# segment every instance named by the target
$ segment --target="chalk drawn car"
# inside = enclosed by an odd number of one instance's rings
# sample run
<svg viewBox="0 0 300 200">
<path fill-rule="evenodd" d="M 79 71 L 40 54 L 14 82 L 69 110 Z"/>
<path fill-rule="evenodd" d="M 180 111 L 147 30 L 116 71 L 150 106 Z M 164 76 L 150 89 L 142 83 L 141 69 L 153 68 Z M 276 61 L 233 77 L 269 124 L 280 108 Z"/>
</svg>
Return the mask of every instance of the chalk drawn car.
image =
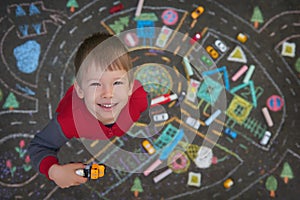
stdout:
<svg viewBox="0 0 300 200">
<path fill-rule="evenodd" d="M 199 129 L 200 125 L 200 122 L 196 119 L 191 117 L 187 117 L 186 121 L 186 125 L 187 124 L 192 127 L 196 129 Z"/>
</svg>

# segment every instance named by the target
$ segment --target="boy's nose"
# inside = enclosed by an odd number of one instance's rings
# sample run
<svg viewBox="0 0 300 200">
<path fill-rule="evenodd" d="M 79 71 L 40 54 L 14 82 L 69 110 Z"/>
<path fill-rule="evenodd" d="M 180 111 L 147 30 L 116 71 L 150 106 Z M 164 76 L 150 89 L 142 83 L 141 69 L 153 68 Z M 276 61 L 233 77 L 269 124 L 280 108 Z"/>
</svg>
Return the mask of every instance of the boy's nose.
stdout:
<svg viewBox="0 0 300 200">
<path fill-rule="evenodd" d="M 111 98 L 113 95 L 113 88 L 110 86 L 104 86 L 103 89 L 102 93 L 102 97 L 107 98 Z"/>
</svg>

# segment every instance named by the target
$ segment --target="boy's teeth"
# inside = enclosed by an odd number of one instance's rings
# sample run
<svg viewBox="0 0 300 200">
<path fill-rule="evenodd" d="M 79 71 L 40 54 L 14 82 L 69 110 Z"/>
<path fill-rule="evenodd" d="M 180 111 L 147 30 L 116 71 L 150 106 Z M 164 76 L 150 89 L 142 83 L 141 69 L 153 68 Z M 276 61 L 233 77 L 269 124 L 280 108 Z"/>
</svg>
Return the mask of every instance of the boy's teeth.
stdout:
<svg viewBox="0 0 300 200">
<path fill-rule="evenodd" d="M 108 108 L 112 107 L 112 105 L 110 104 L 102 104 L 102 106 Z"/>
</svg>

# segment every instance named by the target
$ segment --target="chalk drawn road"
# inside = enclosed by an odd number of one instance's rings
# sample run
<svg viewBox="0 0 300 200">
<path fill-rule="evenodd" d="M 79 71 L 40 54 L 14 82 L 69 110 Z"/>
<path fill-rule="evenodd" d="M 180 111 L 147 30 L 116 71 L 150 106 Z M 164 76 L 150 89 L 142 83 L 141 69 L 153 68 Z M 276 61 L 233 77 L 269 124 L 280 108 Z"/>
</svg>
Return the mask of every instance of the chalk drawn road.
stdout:
<svg viewBox="0 0 300 200">
<path fill-rule="evenodd" d="M 107 199 L 133 199 L 131 188 L 136 178 L 140 179 L 144 191 L 139 194 L 141 199 L 195 199 L 200 196 L 216 199 L 236 199 L 254 196 L 267 199 L 268 191 L 261 185 L 272 174 L 279 174 L 284 162 L 289 161 L 299 177 L 299 171 L 294 167 L 299 165 L 299 137 L 295 136 L 300 127 L 297 118 L 300 106 L 298 101 L 300 80 L 292 65 L 291 57 L 282 55 L 281 51 L 285 42 L 294 42 L 300 45 L 298 16 L 300 9 L 280 11 L 268 19 L 256 29 L 250 21 L 234 11 L 234 6 L 226 6 L 218 1 L 205 0 L 200 4 L 206 9 L 197 20 L 192 20 L 190 14 L 200 3 L 188 4 L 184 0 L 163 2 L 145 1 L 140 17 L 135 16 L 136 4 L 127 2 L 120 12 L 110 14 L 109 9 L 121 3 L 95 0 L 82 5 L 73 13 L 59 11 L 62 5 L 57 4 L 57 9 L 43 1 L 37 1 L 33 3 L 17 3 L 6 5 L 8 11 L 0 15 L 0 27 L 7 32 L 0 32 L 1 73 L 0 84 L 2 102 L 1 119 L 1 145 L 6 145 L 0 153 L 2 159 L 0 183 L 1 191 L 5 191 L 7 199 L 17 198 L 58 199 L 74 198 Z M 89 162 L 96 160 L 105 163 L 114 163 L 101 180 L 89 182 L 77 188 L 62 190 L 31 169 L 30 160 L 26 153 L 26 147 L 35 133 L 44 127 L 48 120 L 54 117 L 55 108 L 74 79 L 72 62 L 77 48 L 86 35 L 98 31 L 105 31 L 114 34 L 128 31 L 130 40 L 126 43 L 133 56 L 134 65 L 138 67 L 136 75 L 141 82 L 150 80 L 160 84 L 165 83 L 175 93 L 187 92 L 186 96 L 181 102 L 180 106 L 175 106 L 175 101 L 149 109 L 151 114 L 159 114 L 168 113 L 169 119 L 148 125 L 141 123 L 135 124 L 125 137 L 112 139 L 110 142 L 70 140 L 59 155 L 64 162 L 76 161 Z M 156 153 L 148 155 L 140 142 L 139 138 L 147 138 L 156 149 Z M 158 159 L 164 160 L 158 170 L 144 176 L 142 172 Z M 274 126 L 270 126 L 261 109 L 269 106 L 276 106 L 277 111 L 268 110 Z M 164 94 L 165 88 L 149 84 L 146 89 L 156 94 Z M 232 77 L 243 65 L 247 65 L 248 70 L 232 81 Z M 188 74 L 182 61 L 184 55 L 190 64 L 193 73 Z M 227 189 L 223 187 L 223 182 L 229 178 L 234 179 L 234 185 Z M 238 33 L 245 33 L 249 39 L 244 43 L 237 40 Z M 191 39 L 197 32 L 202 34 L 197 43 L 191 43 Z M 283 98 L 276 104 L 268 105 L 268 99 Z M 202 155 L 200 150 L 203 143 L 209 153 Z M 268 130 L 271 134 L 265 143 L 261 142 Z M 123 149 L 129 149 L 132 153 L 121 156 Z M 173 158 L 180 158 L 180 162 L 169 163 Z M 226 103 L 224 108 L 219 107 L 221 99 Z M 184 135 L 179 141 L 175 140 L 182 131 Z M 31 21 L 42 23 L 34 23 L 29 27 Z"/>
</svg>

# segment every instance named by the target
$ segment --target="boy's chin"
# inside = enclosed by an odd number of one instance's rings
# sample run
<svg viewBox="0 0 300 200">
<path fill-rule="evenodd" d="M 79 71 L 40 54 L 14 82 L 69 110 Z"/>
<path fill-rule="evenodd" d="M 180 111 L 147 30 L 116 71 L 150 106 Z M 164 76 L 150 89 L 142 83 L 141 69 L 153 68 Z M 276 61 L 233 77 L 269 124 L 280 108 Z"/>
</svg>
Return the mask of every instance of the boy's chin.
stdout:
<svg viewBox="0 0 300 200">
<path fill-rule="evenodd" d="M 99 121 L 103 124 L 105 125 L 115 123 L 116 119 L 115 117 L 109 116 L 104 116 L 106 117 L 102 116 L 101 117 L 97 117 L 98 121 Z"/>
</svg>

